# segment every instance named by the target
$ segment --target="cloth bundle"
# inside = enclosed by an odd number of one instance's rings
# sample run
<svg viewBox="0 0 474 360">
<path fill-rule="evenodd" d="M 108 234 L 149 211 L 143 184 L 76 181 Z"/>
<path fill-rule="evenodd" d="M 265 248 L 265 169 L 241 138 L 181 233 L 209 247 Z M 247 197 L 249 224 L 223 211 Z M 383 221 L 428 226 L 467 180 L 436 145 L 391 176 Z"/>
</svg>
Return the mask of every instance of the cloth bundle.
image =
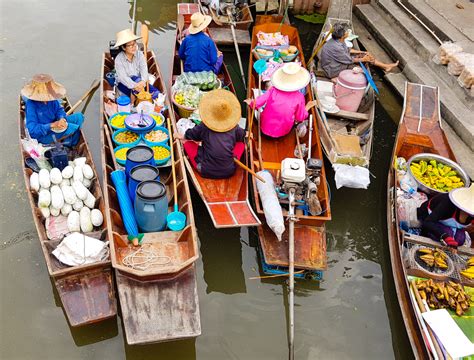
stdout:
<svg viewBox="0 0 474 360">
<path fill-rule="evenodd" d="M 451 42 L 446 42 L 441 45 L 438 50 L 438 53 L 434 56 L 433 61 L 438 64 L 441 64 L 446 65 L 449 63 L 450 59 L 455 53 L 462 52 L 463 48 L 459 45 L 455 43 Z"/>
<path fill-rule="evenodd" d="M 462 72 L 464 69 L 464 67 L 469 65 L 472 66 L 474 65 L 474 54 L 467 53 L 463 52 L 459 52 L 454 54 L 450 57 L 449 65 L 448 63 L 447 70 L 450 75 L 457 76 L 459 76 Z"/>
<path fill-rule="evenodd" d="M 459 85 L 467 89 L 471 89 L 471 93 L 473 92 L 474 86 L 474 63 L 470 63 L 466 65 L 465 65 L 463 70 L 460 74 L 458 78 L 458 81 Z"/>
<path fill-rule="evenodd" d="M 75 266 L 88 264 L 104 260 L 108 258 L 108 242 L 104 242 L 84 235 L 78 232 L 74 232 L 64 238 L 64 239 L 56 248 L 52 253 L 60 262 L 70 266 Z"/>
</svg>

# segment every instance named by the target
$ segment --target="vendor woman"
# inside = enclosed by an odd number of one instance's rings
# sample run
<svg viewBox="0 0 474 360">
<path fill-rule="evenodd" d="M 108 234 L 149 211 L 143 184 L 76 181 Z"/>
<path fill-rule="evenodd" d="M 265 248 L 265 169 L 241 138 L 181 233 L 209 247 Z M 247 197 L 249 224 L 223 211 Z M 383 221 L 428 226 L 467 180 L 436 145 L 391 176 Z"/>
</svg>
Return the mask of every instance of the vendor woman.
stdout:
<svg viewBox="0 0 474 360">
<path fill-rule="evenodd" d="M 175 137 L 182 140 L 190 140 L 184 142 L 184 149 L 193 167 L 205 178 L 224 179 L 232 176 L 236 169 L 234 158 L 240 159 L 245 149 L 244 140 L 245 134 L 245 130 L 239 127 L 238 123 L 241 117 L 241 109 L 239 101 L 233 93 L 227 90 L 221 89 L 216 89 L 205 94 L 202 98 L 199 105 L 199 111 L 202 122 L 197 126 L 186 131 L 184 135 L 176 133 Z M 197 142 L 201 142 L 200 146 Z"/>
<path fill-rule="evenodd" d="M 117 84 L 118 88 L 121 93 L 130 97 L 139 93 L 145 90 L 149 76 L 148 69 L 144 54 L 138 50 L 137 40 L 142 37 L 136 36 L 129 28 L 116 33 L 116 42 L 115 46 L 121 50 L 115 59 L 115 67 Z M 153 99 L 159 95 L 159 90 L 150 84 L 149 89 Z"/>
<path fill-rule="evenodd" d="M 32 79 L 21 91 L 21 95 L 26 99 L 26 125 L 29 135 L 43 144 L 50 144 L 54 142 L 53 135 L 66 145 L 74 146 L 78 143 L 80 136 L 80 129 L 85 118 L 82 113 L 67 115 L 59 101 L 66 96 L 66 89 L 60 84 L 55 82 L 51 76 L 46 74 L 37 74 Z"/>
<path fill-rule="evenodd" d="M 314 101 L 308 102 L 305 106 L 305 98 L 303 94 L 300 90 L 306 87 L 310 80 L 310 75 L 308 71 L 295 62 L 291 62 L 276 70 L 271 79 L 272 86 L 262 95 L 258 97 L 255 102 L 247 98 L 246 102 L 251 107 L 255 106 L 257 109 L 265 106 L 261 114 L 261 129 L 262 133 L 270 137 L 277 138 L 287 135 L 292 129 L 295 122 L 303 122 L 308 116 L 308 112 L 311 107 L 315 105 Z"/>
<path fill-rule="evenodd" d="M 427 236 L 436 241 L 444 242 L 447 245 L 454 248 L 463 245 L 466 239 L 466 232 L 465 230 L 468 226 L 473 224 L 474 218 L 474 183 L 468 189 L 467 187 L 454 189 L 447 193 L 438 194 L 422 204 L 418 210 L 418 217 L 422 222 L 422 235 Z"/>
</svg>

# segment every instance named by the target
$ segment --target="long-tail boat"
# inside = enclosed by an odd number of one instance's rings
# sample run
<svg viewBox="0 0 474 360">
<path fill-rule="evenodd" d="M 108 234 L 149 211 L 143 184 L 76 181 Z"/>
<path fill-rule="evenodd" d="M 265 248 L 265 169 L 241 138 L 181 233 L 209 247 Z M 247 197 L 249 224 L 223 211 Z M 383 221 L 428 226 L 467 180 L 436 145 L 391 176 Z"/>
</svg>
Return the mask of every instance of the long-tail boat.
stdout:
<svg viewBox="0 0 474 360">
<path fill-rule="evenodd" d="M 431 239 L 404 231 L 401 228 L 397 210 L 397 171 L 394 166 L 395 160 L 399 158 L 409 159 L 414 155 L 421 153 L 430 153 L 439 155 L 457 161 L 441 126 L 439 88 L 413 83 L 406 83 L 403 110 L 398 130 L 392 155 L 392 160 L 388 175 L 387 188 L 387 213 L 388 237 L 393 276 L 399 304 L 407 332 L 415 357 L 421 359 L 436 358 L 433 354 L 440 350 L 436 339 L 429 334 L 420 316 L 420 311 L 413 294 L 414 289 L 410 285 L 408 270 L 404 258 L 408 243 L 422 244 L 430 246 L 438 246 Z M 471 250 L 470 257 L 474 254 Z"/>
<path fill-rule="evenodd" d="M 322 211 L 320 215 L 315 216 L 308 214 L 296 214 L 297 220 L 295 227 L 295 269 L 314 271 L 321 271 L 327 269 L 326 248 L 326 237 L 325 222 L 331 219 L 330 203 L 324 167 L 321 168 L 320 183 L 317 189 L 317 196 L 321 205 Z M 294 153 L 297 142 L 295 128 L 289 134 L 281 138 L 273 139 L 261 136 L 261 157 L 263 164 L 261 165 L 259 160 L 259 146 L 254 142 L 250 142 L 250 167 L 255 172 L 262 170 L 262 166 L 272 174 L 275 184 L 279 184 L 281 162 L 286 158 L 296 158 Z M 277 237 L 266 223 L 264 212 L 259 194 L 257 190 L 256 180 L 252 177 L 253 196 L 257 214 L 263 224 L 258 229 L 259 239 L 264 260 L 264 267 L 269 266 L 275 269 L 288 267 L 288 231 L 284 232 L 282 241 L 278 241 Z M 305 62 L 298 32 L 295 27 L 280 23 L 269 22 L 256 25 L 253 29 L 251 50 L 258 44 L 257 36 L 258 32 L 271 33 L 279 32 L 288 36 L 290 45 L 296 46 L 298 50 L 298 59 L 305 67 Z M 322 160 L 322 153 L 314 108 L 310 112 L 313 123 L 312 130 L 311 157 Z M 258 75 L 253 68 L 254 57 L 251 51 L 248 72 L 248 98 L 253 98 L 253 89 L 258 88 Z M 306 91 L 306 103 L 312 100 L 311 91 L 308 84 Z M 255 124 L 252 130 L 254 139 L 258 138 L 258 128 Z M 301 139 L 301 143 L 309 143 L 309 130 L 305 137 Z M 249 122 L 253 111 L 248 111 Z"/>
<path fill-rule="evenodd" d="M 114 62 L 110 53 L 106 52 L 103 56 L 101 80 L 101 110 L 102 122 L 101 131 L 103 176 L 106 214 L 108 221 L 112 264 L 116 271 L 117 286 L 126 336 L 127 344 L 144 344 L 198 337 L 201 332 L 199 305 L 197 289 L 195 263 L 198 257 L 197 237 L 188 183 L 182 157 L 181 143 L 175 139 L 170 146 L 174 154 L 175 162 L 179 210 L 186 215 L 186 225 L 182 231 L 167 231 L 145 233 L 140 248 L 151 250 L 160 257 L 168 259 L 166 264 L 155 263 L 143 269 L 126 266 L 123 261 L 124 257 L 140 249 L 128 242 L 116 192 L 111 177 L 112 172 L 118 169 L 113 152 L 114 146 L 111 136 L 112 132 L 105 109 L 106 91 L 113 90 L 106 78 L 106 74 L 114 70 Z M 153 52 L 148 50 L 147 55 L 148 70 L 156 79 L 153 85 L 162 93 L 166 93 L 163 78 Z M 171 175 L 171 167 L 160 167 L 160 181 L 166 186 L 169 211 L 173 211 L 173 179 Z M 164 116 L 169 117 L 170 102 L 166 99 Z"/>
<path fill-rule="evenodd" d="M 373 142 L 373 129 L 375 113 L 375 98 L 373 89 L 369 87 L 357 112 L 339 110 L 336 114 L 325 112 L 319 105 L 316 110 L 321 141 L 325 154 L 332 164 L 337 163 L 369 167 Z M 317 83 L 331 85 L 331 79 L 327 78 L 318 61 L 317 57 L 327 37 L 326 36 L 336 22 L 347 24 L 348 29 L 352 29 L 352 0 L 331 2 L 326 21 L 318 38 L 313 48 L 313 59 L 309 62 L 308 67 L 312 73 L 311 88 L 313 92 L 313 97 L 318 98 Z M 356 39 L 353 39 L 353 49 L 360 50 Z"/>
<path fill-rule="evenodd" d="M 68 266 L 61 263 L 52 253 L 62 239 L 48 239 L 44 218 L 40 210 L 37 206 L 38 194 L 31 189 L 29 178 L 33 172 L 30 168 L 25 166 L 25 161 L 29 156 L 20 144 L 22 168 L 27 192 L 37 233 L 49 273 L 60 297 L 64 311 L 71 326 L 75 327 L 95 323 L 115 316 L 117 308 L 113 281 L 113 277 L 110 259 L 79 266 Z M 84 135 L 81 130 L 80 140 L 73 150 L 76 157 L 85 157 L 92 168 L 94 173 L 94 185 L 90 190 L 99 203 L 97 207 L 104 215 L 105 211 L 105 203 L 100 186 L 92 155 Z M 19 140 L 27 138 L 25 120 L 25 104 L 20 96 L 19 105 Z M 107 220 L 105 220 L 98 231 L 93 234 L 86 234 L 104 241 L 108 241 Z M 68 99 L 64 98 L 61 102 L 66 112 L 71 109 Z"/>
<path fill-rule="evenodd" d="M 227 179 L 211 179 L 203 178 L 191 164 L 185 155 L 183 156 L 185 165 L 188 171 L 190 178 L 208 210 L 215 227 L 218 228 L 250 226 L 260 225 L 260 222 L 252 209 L 248 199 L 248 179 L 247 172 L 238 166 L 233 176 Z M 221 82 L 222 86 L 235 94 L 235 89 L 229 73 L 224 63 L 218 77 Z M 181 73 L 181 68 L 180 59 L 178 54 L 179 44 L 177 36 L 175 45 L 174 58 L 171 80 L 173 84 L 175 80 Z M 176 120 L 180 118 L 176 111 L 173 117 L 173 125 L 176 126 Z M 189 26 L 190 16 L 184 16 L 184 20 L 185 26 Z M 246 163 L 246 157 L 241 161 Z"/>
</svg>

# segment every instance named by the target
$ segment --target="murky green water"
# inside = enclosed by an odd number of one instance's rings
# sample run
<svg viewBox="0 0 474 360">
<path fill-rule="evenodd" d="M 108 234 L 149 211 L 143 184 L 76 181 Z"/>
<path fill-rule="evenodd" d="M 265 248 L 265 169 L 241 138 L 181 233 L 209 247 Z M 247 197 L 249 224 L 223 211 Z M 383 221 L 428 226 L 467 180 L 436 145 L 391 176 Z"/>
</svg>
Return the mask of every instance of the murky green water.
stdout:
<svg viewBox="0 0 474 360">
<path fill-rule="evenodd" d="M 34 73 L 43 72 L 54 74 L 55 79 L 67 87 L 71 101 L 76 101 L 100 73 L 101 55 L 116 32 L 130 25 L 130 5 L 124 0 L 77 0 L 73 1 L 35 0 L 11 1 L 1 0 L 0 26 L 1 92 L 1 157 L 0 222 L 2 238 L 0 244 L 0 294 L 1 314 L 0 358 L 8 359 L 287 359 L 287 291 L 282 279 L 250 280 L 260 274 L 256 248 L 256 230 L 215 230 L 202 203 L 194 193 L 194 205 L 200 241 L 201 256 L 197 264 L 198 282 L 202 327 L 202 334 L 198 339 L 147 346 L 126 346 L 120 318 L 78 330 L 69 327 L 51 285 L 37 238 L 19 167 L 19 152 L 17 134 L 17 99 L 19 90 Z M 297 281 L 295 303 L 295 346 L 297 359 L 357 359 L 406 358 L 412 356 L 401 319 L 394 291 L 387 245 L 385 218 L 385 182 L 392 144 L 400 108 L 381 83 L 382 93 L 381 102 L 388 112 L 378 105 L 374 149 L 371 171 L 375 176 L 369 190 L 336 189 L 331 178 L 333 220 L 327 226 L 329 268 L 321 283 Z M 150 37 L 150 45 L 155 51 L 165 74 L 169 69 L 176 14 L 176 0 L 139 1 L 136 14 L 139 21 L 149 21 L 153 33 Z M 86 112 L 85 131 L 94 153 L 96 163 L 100 168 L 99 106 L 97 95 Z M 310 25 L 301 25 L 302 38 L 309 48 L 308 39 L 317 32 Z M 231 53 L 225 53 L 232 72 L 238 84 L 238 66 Z"/>
</svg>

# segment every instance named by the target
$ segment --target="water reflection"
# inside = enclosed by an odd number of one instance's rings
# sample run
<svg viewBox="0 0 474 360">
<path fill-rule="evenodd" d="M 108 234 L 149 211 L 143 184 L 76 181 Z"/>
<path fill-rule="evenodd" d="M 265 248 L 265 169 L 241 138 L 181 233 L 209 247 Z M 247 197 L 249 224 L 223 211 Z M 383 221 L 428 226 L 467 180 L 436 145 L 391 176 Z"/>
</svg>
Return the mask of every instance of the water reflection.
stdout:
<svg viewBox="0 0 474 360">
<path fill-rule="evenodd" d="M 141 23 L 147 24 L 150 30 L 151 31 L 156 34 L 163 33 L 167 31 L 171 31 L 176 29 L 176 26 L 172 24 L 176 21 L 177 1 L 175 0 L 160 0 L 158 5 L 156 0 L 137 0 L 136 8 L 135 21 Z M 131 1 L 129 14 L 131 20 L 133 17 L 133 1 Z"/>
</svg>

